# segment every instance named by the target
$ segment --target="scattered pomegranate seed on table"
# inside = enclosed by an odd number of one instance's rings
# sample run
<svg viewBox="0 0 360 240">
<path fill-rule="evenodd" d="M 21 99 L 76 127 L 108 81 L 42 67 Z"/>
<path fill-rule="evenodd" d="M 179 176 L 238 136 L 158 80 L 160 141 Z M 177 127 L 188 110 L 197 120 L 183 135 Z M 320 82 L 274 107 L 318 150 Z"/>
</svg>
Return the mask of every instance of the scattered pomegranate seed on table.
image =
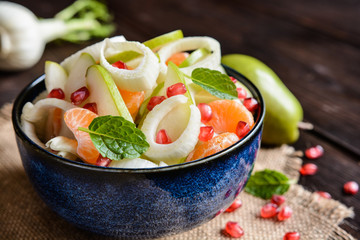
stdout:
<svg viewBox="0 0 360 240">
<path fill-rule="evenodd" d="M 331 199 L 332 198 L 330 194 L 330 193 L 322 191 L 317 191 L 315 192 L 323 198 L 327 199 Z"/>
<path fill-rule="evenodd" d="M 159 104 L 166 99 L 165 96 L 153 96 L 150 100 L 147 106 L 147 109 L 150 111 L 157 105 Z"/>
<path fill-rule="evenodd" d="M 80 105 L 83 102 L 89 97 L 89 91 L 86 87 L 82 87 L 71 94 L 71 100 L 72 104 L 76 105 Z"/>
<path fill-rule="evenodd" d="M 276 216 L 276 215 L 278 212 L 278 206 L 276 204 L 270 203 L 268 203 L 264 205 L 261 209 L 261 210 L 260 214 L 262 218 L 270 218 Z"/>
<path fill-rule="evenodd" d="M 224 211 L 227 212 L 232 212 L 234 211 L 242 206 L 242 201 L 239 199 L 235 199 L 233 203 Z"/>
<path fill-rule="evenodd" d="M 160 129 L 156 136 L 156 143 L 161 144 L 170 144 L 172 142 L 168 135 L 167 134 L 166 130 L 165 129 L 161 129 L 161 131 Z"/>
<path fill-rule="evenodd" d="M 305 150 L 305 156 L 309 159 L 316 159 L 320 157 L 324 154 L 324 150 L 322 146 L 318 145 L 311 147 Z"/>
<path fill-rule="evenodd" d="M 83 106 L 83 108 L 87 109 L 97 114 L 98 114 L 97 105 L 95 102 L 91 102 L 93 103 L 88 103 Z"/>
<path fill-rule="evenodd" d="M 354 181 L 349 181 L 344 184 L 343 189 L 346 194 L 354 195 L 359 191 L 359 187 L 358 183 L 357 183 Z"/>
<path fill-rule="evenodd" d="M 247 123 L 243 121 L 239 121 L 236 128 L 236 132 L 237 136 L 241 139 L 242 138 L 250 131 L 250 127 L 249 127 L 248 123 Z"/>
<path fill-rule="evenodd" d="M 168 87 L 166 93 L 167 93 L 167 97 L 169 98 L 176 95 L 180 95 L 185 94 L 187 90 L 185 85 L 182 83 L 177 83 L 175 84 L 174 84 Z"/>
<path fill-rule="evenodd" d="M 317 172 L 318 168 L 317 165 L 316 165 L 312 163 L 307 163 L 303 165 L 300 170 L 300 174 L 305 175 L 313 175 Z"/>
<path fill-rule="evenodd" d="M 300 238 L 300 234 L 297 232 L 288 232 L 284 235 L 283 240 L 299 240 Z"/>
<path fill-rule="evenodd" d="M 54 88 L 54 90 L 53 88 L 47 96 L 48 98 L 52 98 L 63 99 L 61 100 L 65 99 L 65 95 L 62 89 L 60 88 Z"/>
<path fill-rule="evenodd" d="M 198 137 L 200 141 L 207 141 L 211 139 L 214 135 L 214 128 L 211 126 L 202 126 L 204 127 L 200 127 L 200 132 Z"/>
<path fill-rule="evenodd" d="M 201 122 L 204 123 L 208 122 L 212 117 L 212 110 L 210 106 L 208 104 L 204 103 L 199 103 L 197 106 L 200 111 L 201 115 Z"/>
<path fill-rule="evenodd" d="M 239 238 L 243 236 L 244 235 L 244 231 L 240 225 L 236 222 L 232 221 L 228 221 L 230 222 L 227 222 L 224 230 L 225 234 L 229 235 L 231 237 L 235 238 Z"/>
<path fill-rule="evenodd" d="M 292 210 L 289 206 L 285 206 L 283 207 L 282 207 L 277 216 L 277 218 L 279 221 L 283 221 L 289 219 L 292 215 L 293 211 Z"/>
<path fill-rule="evenodd" d="M 271 203 L 278 205 L 276 206 L 281 206 L 286 200 L 287 199 L 283 196 L 274 194 L 271 199 Z"/>
</svg>

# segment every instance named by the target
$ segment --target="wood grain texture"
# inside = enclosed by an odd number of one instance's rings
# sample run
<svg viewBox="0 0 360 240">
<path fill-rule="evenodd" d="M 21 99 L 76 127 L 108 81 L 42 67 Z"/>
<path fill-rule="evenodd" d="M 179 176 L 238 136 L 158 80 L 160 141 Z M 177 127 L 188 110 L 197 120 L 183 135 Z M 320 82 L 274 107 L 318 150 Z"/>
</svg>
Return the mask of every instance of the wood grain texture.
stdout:
<svg viewBox="0 0 360 240">
<path fill-rule="evenodd" d="M 325 154 L 321 159 L 314 161 L 319 167 L 319 172 L 314 176 L 301 178 L 300 183 L 310 190 L 328 191 L 333 197 L 349 206 L 353 206 L 356 214 L 355 218 L 348 220 L 341 226 L 356 238 L 360 239 L 360 194 L 349 196 L 342 193 L 342 186 L 346 181 L 354 180 L 360 183 L 360 137 L 360 2 L 352 0 L 313 1 L 259 0 L 230 0 L 214 1 L 196 0 L 170 1 L 152 0 L 143 1 L 137 0 L 123 1 L 107 0 L 108 5 L 114 15 L 117 28 L 116 34 L 122 34 L 129 40 L 144 41 L 152 37 L 177 29 L 182 29 L 186 36 L 199 36 L 204 35 L 216 38 L 221 44 L 223 54 L 234 53 L 248 54 L 261 60 L 271 67 L 300 101 L 304 109 L 304 119 L 316 126 L 314 131 L 301 133 L 301 138 L 293 145 L 301 151 L 315 144 L 321 144 L 325 149 Z M 43 56 L 39 63 L 29 70 L 18 72 L 0 72 L 0 105 L 13 100 L 24 86 L 43 73 L 45 60 L 60 61 L 72 53 L 95 41 L 81 44 L 60 43 L 56 42 L 48 44 Z M 42 0 L 15 0 L 31 9 L 38 17 L 51 17 L 73 1 L 67 0 L 54 2 Z"/>
</svg>

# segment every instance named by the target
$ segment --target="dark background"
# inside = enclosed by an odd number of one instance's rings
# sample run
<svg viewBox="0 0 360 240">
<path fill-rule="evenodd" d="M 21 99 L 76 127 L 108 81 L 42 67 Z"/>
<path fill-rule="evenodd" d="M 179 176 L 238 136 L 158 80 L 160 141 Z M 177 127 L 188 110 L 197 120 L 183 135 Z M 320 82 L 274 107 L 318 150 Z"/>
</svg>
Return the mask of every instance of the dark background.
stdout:
<svg viewBox="0 0 360 240">
<path fill-rule="evenodd" d="M 360 238 L 360 193 L 350 197 L 342 192 L 342 187 L 345 182 L 354 180 L 360 183 L 360 80 L 360 0 L 306 0 L 298 1 L 276 0 L 254 0 L 250 1 L 240 0 L 235 1 L 227 0 L 208 1 L 202 0 L 176 0 L 166 1 L 154 0 L 142 1 L 138 0 L 122 1 L 108 0 L 108 5 L 114 15 L 117 29 L 116 34 L 122 34 L 129 40 L 144 41 L 164 33 L 181 28 L 186 36 L 210 36 L 216 38 L 222 45 L 222 54 L 239 53 L 250 55 L 263 61 L 275 71 L 286 85 L 300 101 L 304 110 L 304 120 L 315 125 L 314 131 L 302 131 L 300 139 L 293 145 L 298 151 L 317 144 L 324 146 L 325 154 L 320 159 L 311 161 L 304 158 L 304 162 L 315 162 L 319 168 L 317 175 L 301 177 L 299 183 L 311 191 L 327 191 L 337 200 L 354 209 L 356 215 L 354 219 L 347 219 L 340 226 L 357 238 Z M 95 41 L 82 44 L 76 44 L 55 42 L 48 44 L 42 59 L 31 69 L 19 72 L 0 72 L 0 105 L 13 100 L 24 86 L 43 73 L 45 59 L 59 62 L 72 53 Z M 14 1 L 31 9 L 38 17 L 49 18 L 70 4 L 72 1 L 23 0 L 25 1 Z"/>
</svg>

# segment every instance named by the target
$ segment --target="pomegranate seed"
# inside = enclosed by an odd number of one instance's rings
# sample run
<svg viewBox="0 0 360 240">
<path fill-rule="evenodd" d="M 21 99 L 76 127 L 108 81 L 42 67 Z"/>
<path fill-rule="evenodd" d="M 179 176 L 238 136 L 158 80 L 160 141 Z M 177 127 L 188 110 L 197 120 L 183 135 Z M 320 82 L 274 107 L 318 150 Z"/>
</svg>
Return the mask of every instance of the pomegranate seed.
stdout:
<svg viewBox="0 0 360 240">
<path fill-rule="evenodd" d="M 326 199 L 331 199 L 332 198 L 330 194 L 330 193 L 322 191 L 317 191 L 316 193 L 322 197 Z"/>
<path fill-rule="evenodd" d="M 122 61 L 118 61 L 114 63 L 113 62 L 112 66 L 120 69 L 128 69 L 127 65 L 123 62 Z"/>
<path fill-rule="evenodd" d="M 185 94 L 187 90 L 184 84 L 182 83 L 177 83 L 172 85 L 167 88 L 167 97 L 169 98 L 173 96 L 178 95 Z"/>
<path fill-rule="evenodd" d="M 62 89 L 60 88 L 55 88 L 51 90 L 47 97 L 50 98 L 65 99 L 65 95 Z"/>
<path fill-rule="evenodd" d="M 251 97 L 252 98 L 245 98 L 243 102 L 243 105 L 251 112 L 253 112 L 258 109 L 259 105 L 256 99 L 255 99 Z"/>
<path fill-rule="evenodd" d="M 88 103 L 83 106 L 83 108 L 87 109 L 97 114 L 98 114 L 97 108 L 97 104 L 94 102 L 90 103 Z"/>
<path fill-rule="evenodd" d="M 239 238 L 243 236 L 244 235 L 244 231 L 241 227 L 237 222 L 230 221 L 226 223 L 225 229 L 225 233 L 234 238 Z"/>
<path fill-rule="evenodd" d="M 235 83 L 237 82 L 237 79 L 231 76 L 230 75 L 230 78 L 234 84 Z"/>
<path fill-rule="evenodd" d="M 271 203 L 276 204 L 278 206 L 282 205 L 286 200 L 287 199 L 283 196 L 274 194 L 271 199 Z"/>
<path fill-rule="evenodd" d="M 204 123 L 208 122 L 212 117 L 212 110 L 210 106 L 211 105 L 209 105 L 205 103 L 199 103 L 197 106 L 200 111 L 201 115 L 201 122 Z"/>
<path fill-rule="evenodd" d="M 324 150 L 322 146 L 318 145 L 316 145 L 316 146 L 308 148 L 305 152 L 305 156 L 309 159 L 316 159 L 322 156 L 324 152 Z"/>
<path fill-rule="evenodd" d="M 234 211 L 242 206 L 242 201 L 239 199 L 235 199 L 233 203 L 224 211 L 227 212 L 232 212 Z"/>
<path fill-rule="evenodd" d="M 168 136 L 166 131 L 165 129 L 161 129 L 161 131 L 160 129 L 156 136 L 156 143 L 161 144 L 170 144 L 172 142 Z"/>
<path fill-rule="evenodd" d="M 348 181 L 350 182 L 346 182 L 343 187 L 344 192 L 351 195 L 355 195 L 358 191 L 359 189 L 359 187 L 358 183 L 357 183 L 353 181 Z"/>
<path fill-rule="evenodd" d="M 317 165 L 316 165 L 312 163 L 307 163 L 302 166 L 300 170 L 300 174 L 305 175 L 314 175 L 317 171 L 318 169 Z"/>
<path fill-rule="evenodd" d="M 100 166 L 107 167 L 111 162 L 112 161 L 108 158 L 106 157 L 104 157 L 100 154 L 95 164 L 95 165 Z"/>
<path fill-rule="evenodd" d="M 268 203 L 264 205 L 261 209 L 261 217 L 264 218 L 269 218 L 273 217 L 277 214 L 278 210 L 278 206 L 276 204 L 270 203 Z"/>
<path fill-rule="evenodd" d="M 147 106 L 147 109 L 150 111 L 157 105 L 159 104 L 166 99 L 165 96 L 155 96 L 151 98 Z"/>
<path fill-rule="evenodd" d="M 243 121 L 239 121 L 236 128 L 236 132 L 237 136 L 241 139 L 242 138 L 250 131 L 250 127 L 249 127 L 248 123 L 247 123 Z"/>
<path fill-rule="evenodd" d="M 238 94 L 238 98 L 241 99 L 245 99 L 247 95 L 247 93 L 245 89 L 243 88 L 239 88 L 241 87 L 237 88 L 236 89 Z"/>
<path fill-rule="evenodd" d="M 88 98 L 89 94 L 89 92 L 87 88 L 86 87 L 82 87 L 71 94 L 71 100 L 72 104 L 77 105 L 81 104 L 84 101 Z"/>
<path fill-rule="evenodd" d="M 283 240 L 299 240 L 300 238 L 300 234 L 297 232 L 288 232 L 284 235 Z"/>
<path fill-rule="evenodd" d="M 292 213 L 293 213 L 292 209 L 288 206 L 283 206 L 285 207 L 282 207 L 277 216 L 277 218 L 279 221 L 283 221 L 291 217 Z"/>
<path fill-rule="evenodd" d="M 200 127 L 200 131 L 199 136 L 198 135 L 199 140 L 204 142 L 210 140 L 214 135 L 214 128 L 211 126 L 203 126 L 205 127 Z"/>
</svg>

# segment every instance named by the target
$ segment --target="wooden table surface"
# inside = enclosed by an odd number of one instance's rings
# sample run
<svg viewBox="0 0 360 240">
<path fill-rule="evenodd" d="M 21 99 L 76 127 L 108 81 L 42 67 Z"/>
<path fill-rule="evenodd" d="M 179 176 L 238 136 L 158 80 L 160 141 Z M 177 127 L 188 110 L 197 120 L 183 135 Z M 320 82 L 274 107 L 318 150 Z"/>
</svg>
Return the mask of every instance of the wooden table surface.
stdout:
<svg viewBox="0 0 360 240">
<path fill-rule="evenodd" d="M 216 38 L 222 45 L 222 54 L 241 53 L 253 56 L 263 61 L 275 71 L 286 85 L 300 101 L 304 110 L 304 121 L 312 123 L 315 127 L 313 131 L 302 131 L 300 139 L 294 144 L 295 149 L 302 150 L 319 143 L 325 150 L 324 156 L 317 160 L 311 161 L 304 159 L 304 162 L 315 162 L 319 168 L 317 175 L 301 177 L 299 183 L 311 191 L 327 191 L 337 200 L 354 209 L 356 216 L 352 219 L 348 219 L 340 226 L 360 240 L 360 192 L 354 196 L 347 195 L 342 192 L 342 185 L 351 179 L 360 183 L 360 168 L 359 164 L 360 154 L 360 2 L 353 0 L 309 0 L 297 1 L 275 0 L 223 0 L 219 1 L 191 0 L 164 1 L 156 0 L 141 1 L 137 0 L 127 1 L 107 0 L 108 5 L 114 15 L 117 28 L 116 35 L 122 34 L 129 40 L 144 41 L 158 35 L 181 28 L 186 36 L 210 36 Z M 19 72 L 0 72 L 0 105 L 13 100 L 24 86 L 43 73 L 45 60 L 60 61 L 77 50 L 89 44 L 49 43 L 39 64 L 28 70 Z M 36 0 L 15 0 L 19 3 L 29 8 L 39 17 L 49 18 L 73 2 L 68 0 L 58 1 Z"/>
</svg>

